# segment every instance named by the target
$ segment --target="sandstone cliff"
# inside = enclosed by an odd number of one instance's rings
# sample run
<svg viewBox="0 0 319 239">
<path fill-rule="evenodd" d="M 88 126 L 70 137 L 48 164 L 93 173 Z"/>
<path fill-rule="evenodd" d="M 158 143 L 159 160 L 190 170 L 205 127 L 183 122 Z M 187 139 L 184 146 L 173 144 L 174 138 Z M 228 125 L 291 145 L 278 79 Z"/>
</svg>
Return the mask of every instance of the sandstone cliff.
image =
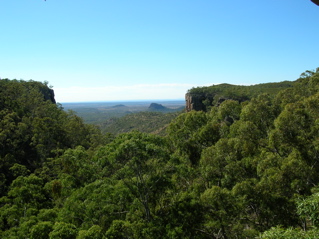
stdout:
<svg viewBox="0 0 319 239">
<path fill-rule="evenodd" d="M 212 95 L 208 95 L 204 93 L 200 94 L 196 93 L 188 93 L 185 95 L 186 105 L 186 112 L 193 111 L 191 110 L 202 111 L 206 111 L 208 106 L 211 105 L 214 98 Z"/>
</svg>

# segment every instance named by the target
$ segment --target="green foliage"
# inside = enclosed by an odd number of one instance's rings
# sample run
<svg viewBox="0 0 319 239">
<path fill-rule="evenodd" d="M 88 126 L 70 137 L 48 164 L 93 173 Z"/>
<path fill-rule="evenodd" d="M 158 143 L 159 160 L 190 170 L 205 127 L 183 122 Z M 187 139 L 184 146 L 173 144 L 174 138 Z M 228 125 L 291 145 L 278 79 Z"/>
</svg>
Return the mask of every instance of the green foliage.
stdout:
<svg viewBox="0 0 319 239">
<path fill-rule="evenodd" d="M 302 218 L 307 221 L 310 221 L 311 223 L 310 225 L 315 227 L 318 228 L 319 224 L 319 193 L 317 192 L 305 198 L 297 200 L 297 212 L 301 217 Z"/>
<path fill-rule="evenodd" d="M 314 239 L 318 238 L 319 232 L 318 230 L 303 231 L 301 230 L 290 228 L 288 229 L 284 229 L 280 227 L 274 227 L 267 231 L 262 234 L 259 238 L 262 239 Z"/>
<path fill-rule="evenodd" d="M 241 110 L 241 105 L 237 102 L 239 101 L 230 100 L 226 100 L 219 106 L 218 113 L 219 119 L 227 121 L 230 123 L 233 123 L 234 121 L 239 119 Z"/>
<path fill-rule="evenodd" d="M 315 71 L 308 71 L 294 83 L 287 82 L 248 87 L 225 85 L 204 89 L 210 94 L 210 90 L 216 91 L 214 101 L 226 96 L 232 99 L 210 107 L 209 112 L 197 112 L 181 113 L 168 124 L 166 137 L 134 131 L 117 135 L 113 138 L 102 134 L 96 127 L 84 124 L 81 118 L 71 112 L 67 113 L 46 96 L 50 92 L 46 84 L 32 82 L 1 80 L 0 97 L 0 176 L 1 180 L 0 211 L 0 238 L 7 238 L 189 238 L 318 238 L 319 216 L 318 174 L 319 168 L 319 127 L 319 68 Z M 156 113 L 141 113 L 135 121 L 153 117 L 164 122 L 164 115 Z"/>
<path fill-rule="evenodd" d="M 53 225 L 53 229 L 49 234 L 49 238 L 52 239 L 62 239 L 60 238 L 69 239 L 75 239 L 77 235 L 77 231 L 76 227 L 72 224 L 61 222 L 57 222 Z"/>
<path fill-rule="evenodd" d="M 260 84 L 248 86 L 244 86 L 227 84 L 223 84 L 215 85 L 207 87 L 201 87 L 193 88 L 188 91 L 188 94 L 195 95 L 201 95 L 206 96 L 205 104 L 208 105 L 208 102 L 213 105 L 218 105 L 218 101 L 221 99 L 230 99 L 241 102 L 249 100 L 256 97 L 261 94 L 265 93 L 266 94 L 275 95 L 282 90 L 295 86 L 295 82 L 283 81 L 285 82 Z M 210 98 L 214 100 L 211 101 L 207 100 Z"/>
<path fill-rule="evenodd" d="M 183 114 L 179 116 L 169 125 L 168 130 L 168 135 L 171 140 L 173 146 L 178 150 L 179 150 L 180 154 L 186 157 L 190 160 L 192 164 L 197 164 L 203 145 L 202 141 L 199 134 L 201 128 L 205 126 L 208 122 L 208 118 L 206 114 L 202 111 L 198 112 L 193 111 L 186 114 Z"/>
<path fill-rule="evenodd" d="M 205 227 L 208 233 L 216 237 L 221 236 L 219 237 L 226 238 L 236 236 L 236 227 L 239 223 L 240 217 L 240 203 L 226 188 L 222 188 L 217 186 L 213 186 L 205 191 L 201 196 L 201 200 L 206 211 Z"/>
<path fill-rule="evenodd" d="M 101 227 L 97 226 L 98 225 L 93 225 L 92 227 L 87 230 L 83 230 L 79 231 L 79 233 L 77 237 L 79 239 L 102 239 L 102 231 Z"/>
<path fill-rule="evenodd" d="M 18 206 L 22 209 L 26 210 L 29 208 L 37 208 L 35 209 L 42 208 L 47 202 L 45 192 L 43 189 L 44 184 L 42 179 L 38 177 L 33 174 L 30 175 L 26 177 L 20 176 L 12 182 L 10 191 L 8 193 L 9 198 L 12 198 L 14 204 Z"/>
<path fill-rule="evenodd" d="M 260 131 L 264 133 L 268 133 L 273 126 L 273 122 L 276 116 L 275 114 L 275 110 L 271 99 L 268 95 L 263 94 L 256 97 L 258 98 L 253 98 L 243 109 L 241 113 L 240 118 L 245 121 L 249 121 L 253 123 Z"/>
<path fill-rule="evenodd" d="M 100 124 L 101 131 L 117 135 L 123 133 L 130 132 L 136 130 L 146 133 L 152 133 L 160 135 L 165 135 L 165 129 L 173 119 L 177 117 L 181 113 L 173 113 L 151 112 L 141 112 L 137 113 L 129 114 L 119 118 L 114 118 L 110 119 L 104 123 Z"/>
<path fill-rule="evenodd" d="M 0 80 L 1 89 L 0 96 L 0 165 L 2 181 L 3 186 L 0 191 L 1 195 L 5 194 L 9 186 L 14 179 L 20 175 L 24 176 L 42 167 L 51 158 L 69 148 L 73 148 L 80 145 L 87 149 L 91 147 L 96 147 L 105 140 L 97 128 L 84 124 L 81 118 L 63 111 L 59 105 L 54 104 L 53 91 L 43 84 L 39 82 L 29 81 L 30 82 L 18 81 Z"/>
<path fill-rule="evenodd" d="M 53 229 L 53 223 L 49 221 L 42 221 L 32 227 L 30 231 L 30 238 L 33 239 L 41 238 L 45 239 L 49 239 L 49 235 L 50 233 Z"/>
</svg>

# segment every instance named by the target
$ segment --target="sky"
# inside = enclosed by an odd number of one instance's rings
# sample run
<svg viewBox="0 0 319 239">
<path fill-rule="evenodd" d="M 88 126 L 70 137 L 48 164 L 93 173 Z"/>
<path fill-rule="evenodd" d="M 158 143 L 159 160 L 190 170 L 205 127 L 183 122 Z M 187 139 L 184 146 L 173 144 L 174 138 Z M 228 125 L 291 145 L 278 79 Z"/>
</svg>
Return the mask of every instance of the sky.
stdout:
<svg viewBox="0 0 319 239">
<path fill-rule="evenodd" d="M 54 88 L 56 101 L 61 103 L 66 102 L 117 101 L 163 99 L 183 99 L 187 90 L 194 87 L 225 83 L 243 85 L 296 80 L 302 72 L 319 68 L 319 8 L 309 0 L 269 0 L 265 1 L 245 0 L 98 0 L 0 0 L 1 13 L 0 32 L 0 78 L 30 80 L 47 82 Z"/>
</svg>

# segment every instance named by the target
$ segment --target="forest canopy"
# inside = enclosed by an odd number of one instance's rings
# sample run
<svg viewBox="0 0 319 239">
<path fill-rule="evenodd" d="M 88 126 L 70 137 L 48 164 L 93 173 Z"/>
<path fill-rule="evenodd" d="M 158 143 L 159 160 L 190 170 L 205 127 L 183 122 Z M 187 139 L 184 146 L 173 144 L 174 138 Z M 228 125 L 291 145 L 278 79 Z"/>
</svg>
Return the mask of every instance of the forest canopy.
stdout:
<svg viewBox="0 0 319 239">
<path fill-rule="evenodd" d="M 319 68 L 313 71 L 305 71 L 297 81 L 282 83 L 284 89 L 269 92 L 271 84 L 264 91 L 253 87 L 249 88 L 250 98 L 243 102 L 234 97 L 223 101 L 220 105 L 211 107 L 208 112 L 196 111 L 179 114 L 169 125 L 165 136 L 134 131 L 113 136 L 103 135 L 97 127 L 85 123 L 73 113 L 64 111 L 61 105 L 57 104 L 45 94 L 52 92 L 46 83 L 0 79 L 0 238 L 196 238 L 318 238 L 319 232 L 319 163 Z M 241 86 L 221 85 L 231 92 L 242 91 Z M 194 91 L 204 89 L 190 89 Z"/>
</svg>

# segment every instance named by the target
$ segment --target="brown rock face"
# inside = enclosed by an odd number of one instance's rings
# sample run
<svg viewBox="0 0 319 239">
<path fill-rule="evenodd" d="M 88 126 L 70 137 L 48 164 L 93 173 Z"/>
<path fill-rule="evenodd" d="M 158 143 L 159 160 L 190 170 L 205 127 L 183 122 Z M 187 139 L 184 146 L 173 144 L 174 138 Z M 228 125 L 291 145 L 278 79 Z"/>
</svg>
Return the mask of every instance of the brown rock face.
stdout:
<svg viewBox="0 0 319 239">
<path fill-rule="evenodd" d="M 220 97 L 219 98 L 214 101 L 214 97 L 213 95 L 209 94 L 202 93 L 202 94 L 187 93 L 185 96 L 186 102 L 186 112 L 189 112 L 193 110 L 198 111 L 207 111 L 207 107 L 210 106 L 217 106 L 217 107 L 223 102 L 226 100 L 228 100 L 230 98 Z"/>
<path fill-rule="evenodd" d="M 186 112 L 193 111 L 191 110 L 200 111 L 206 111 L 208 105 L 211 105 L 212 99 L 213 101 L 213 96 L 207 95 L 203 93 L 204 94 L 196 94 L 188 93 L 185 95 L 186 105 Z"/>
</svg>

